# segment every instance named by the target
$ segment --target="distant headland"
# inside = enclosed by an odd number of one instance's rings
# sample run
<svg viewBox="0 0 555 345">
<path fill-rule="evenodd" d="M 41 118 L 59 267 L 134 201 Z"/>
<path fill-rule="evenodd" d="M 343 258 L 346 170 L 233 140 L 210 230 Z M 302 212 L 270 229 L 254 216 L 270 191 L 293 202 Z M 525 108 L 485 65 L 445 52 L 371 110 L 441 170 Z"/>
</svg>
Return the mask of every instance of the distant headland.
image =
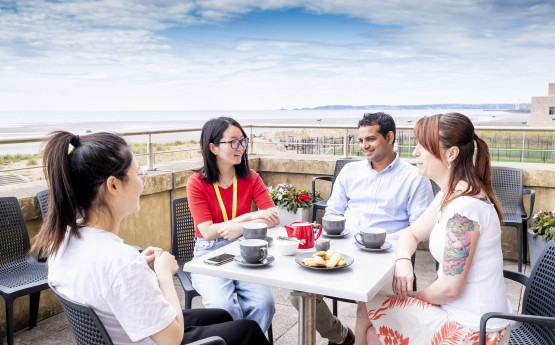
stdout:
<svg viewBox="0 0 555 345">
<path fill-rule="evenodd" d="M 412 105 L 360 105 L 356 106 L 348 105 L 328 105 L 311 108 L 296 108 L 291 110 L 345 110 L 350 109 L 354 110 L 375 109 L 389 110 L 412 109 L 475 109 L 504 111 L 517 112 L 530 112 L 531 107 L 531 103 L 525 103 L 513 104 L 510 103 L 506 104 L 434 104 Z M 283 110 L 288 110 L 290 109 L 280 109 Z"/>
</svg>

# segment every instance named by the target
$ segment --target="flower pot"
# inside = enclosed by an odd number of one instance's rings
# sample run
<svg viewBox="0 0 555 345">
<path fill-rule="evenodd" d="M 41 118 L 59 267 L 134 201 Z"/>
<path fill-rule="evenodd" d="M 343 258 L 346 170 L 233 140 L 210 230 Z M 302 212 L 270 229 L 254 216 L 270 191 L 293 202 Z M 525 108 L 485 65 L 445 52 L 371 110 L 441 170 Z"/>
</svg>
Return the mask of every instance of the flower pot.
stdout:
<svg viewBox="0 0 555 345">
<path fill-rule="evenodd" d="M 296 213 L 286 210 L 286 208 L 278 205 L 278 213 L 280 220 L 279 226 L 289 225 L 294 222 L 298 222 L 302 221 L 311 222 L 312 218 L 312 211 L 313 207 L 305 208 L 298 208 Z"/>
<path fill-rule="evenodd" d="M 538 236 L 535 238 L 533 237 L 534 233 L 532 230 L 528 229 L 527 231 L 528 241 L 528 245 L 530 260 L 530 264 L 532 268 L 534 267 L 537 260 L 538 260 L 539 256 L 544 248 L 547 244 L 548 242 L 543 239 L 542 236 Z"/>
</svg>

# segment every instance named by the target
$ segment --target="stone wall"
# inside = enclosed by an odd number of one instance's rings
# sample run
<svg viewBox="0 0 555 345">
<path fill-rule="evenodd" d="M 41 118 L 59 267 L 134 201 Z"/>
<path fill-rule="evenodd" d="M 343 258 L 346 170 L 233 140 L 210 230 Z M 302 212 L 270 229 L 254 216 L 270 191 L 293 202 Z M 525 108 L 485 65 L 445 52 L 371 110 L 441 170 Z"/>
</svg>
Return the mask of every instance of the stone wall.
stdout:
<svg viewBox="0 0 555 345">
<path fill-rule="evenodd" d="M 136 214 L 128 216 L 121 225 L 120 236 L 128 243 L 137 245 L 145 248 L 150 245 L 160 247 L 167 251 L 171 250 L 171 200 L 186 196 L 186 179 L 193 174 L 192 169 L 200 168 L 201 162 L 197 159 L 160 165 L 158 171 L 149 172 L 148 183 L 141 197 L 141 210 Z M 337 157 L 329 156 L 295 155 L 286 156 L 272 155 L 251 155 L 250 166 L 260 174 L 266 185 L 276 185 L 280 183 L 290 183 L 299 188 L 311 189 L 311 181 L 314 176 L 332 176 Z M 524 186 L 536 190 L 536 202 L 534 210 L 555 208 L 555 166 L 546 164 L 493 163 L 499 165 L 517 167 L 524 169 Z M 13 196 L 18 197 L 31 240 L 37 233 L 41 224 L 40 211 L 34 194 L 47 188 L 44 181 L 10 186 L 0 186 L 0 197 Z M 41 295 L 41 301 L 39 311 L 39 321 L 62 311 L 51 291 L 44 291 Z M 516 231 L 512 228 L 503 228 L 502 244 L 505 258 L 516 259 Z M 23 297 L 16 300 L 14 307 L 16 329 L 26 327 L 28 322 L 28 297 Z M 331 183 L 317 180 L 316 188 L 322 192 L 325 199 L 329 195 Z M 0 320 L 5 331 L 5 313 L 1 312 Z M 4 301 L 0 298 L 0 310 L 5 310 Z M 98 248 L 99 254 L 102 255 L 102 248 Z M 527 198 L 524 205 L 528 205 Z"/>
</svg>

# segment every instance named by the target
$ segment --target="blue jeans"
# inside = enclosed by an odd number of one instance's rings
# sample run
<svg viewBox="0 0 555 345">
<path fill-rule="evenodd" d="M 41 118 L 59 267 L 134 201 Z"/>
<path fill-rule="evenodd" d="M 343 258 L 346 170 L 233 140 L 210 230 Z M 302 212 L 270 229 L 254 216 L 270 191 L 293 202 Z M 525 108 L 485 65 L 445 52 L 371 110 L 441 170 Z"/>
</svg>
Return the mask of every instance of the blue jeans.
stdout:
<svg viewBox="0 0 555 345">
<path fill-rule="evenodd" d="M 274 297 L 271 288 L 268 286 L 241 281 L 215 277 L 192 273 L 192 284 L 196 291 L 201 295 L 203 303 L 206 308 L 220 308 L 225 310 L 230 313 L 234 320 L 243 319 L 248 319 L 257 322 L 262 330 L 266 332 L 271 324 L 275 309 Z M 210 241 L 207 241 L 202 238 L 197 238 L 195 243 L 194 256 L 196 258 L 209 253 L 230 243 L 231 242 L 222 238 Z M 237 296 L 237 301 L 234 297 L 235 292 Z"/>
</svg>

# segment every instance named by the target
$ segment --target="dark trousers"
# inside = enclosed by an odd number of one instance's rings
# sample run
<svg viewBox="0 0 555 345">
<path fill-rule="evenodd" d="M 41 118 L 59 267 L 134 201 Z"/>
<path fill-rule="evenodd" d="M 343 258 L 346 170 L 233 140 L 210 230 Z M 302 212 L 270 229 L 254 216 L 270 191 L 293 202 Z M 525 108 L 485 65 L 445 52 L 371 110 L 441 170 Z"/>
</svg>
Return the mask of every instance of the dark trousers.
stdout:
<svg viewBox="0 0 555 345">
<path fill-rule="evenodd" d="M 234 321 L 229 313 L 222 309 L 191 309 L 183 310 L 185 328 L 182 345 L 211 336 L 218 336 L 224 339 L 227 345 L 269 345 L 269 342 L 257 323 L 255 321 L 243 319 Z"/>
</svg>

